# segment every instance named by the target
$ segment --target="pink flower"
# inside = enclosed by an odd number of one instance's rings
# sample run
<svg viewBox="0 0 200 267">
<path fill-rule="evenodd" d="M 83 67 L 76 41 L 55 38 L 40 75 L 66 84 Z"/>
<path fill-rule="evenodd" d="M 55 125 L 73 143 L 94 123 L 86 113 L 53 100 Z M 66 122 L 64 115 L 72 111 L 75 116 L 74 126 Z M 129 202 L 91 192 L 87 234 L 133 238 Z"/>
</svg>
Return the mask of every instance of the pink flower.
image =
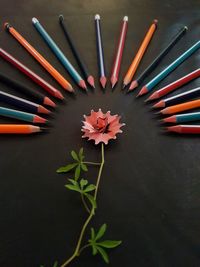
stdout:
<svg viewBox="0 0 200 267">
<path fill-rule="evenodd" d="M 125 124 L 119 122 L 121 117 L 117 115 L 111 115 L 109 110 L 106 114 L 102 113 L 101 109 L 98 109 L 100 110 L 96 112 L 92 110 L 91 109 L 91 114 L 88 116 L 84 115 L 85 120 L 83 121 L 84 125 L 83 124 L 82 130 L 85 134 L 81 137 L 84 138 L 88 138 L 88 140 L 94 140 L 96 145 L 102 142 L 106 144 L 108 144 L 109 139 L 116 139 L 116 134 L 118 133 L 122 133 L 121 127 L 125 125 Z"/>
</svg>

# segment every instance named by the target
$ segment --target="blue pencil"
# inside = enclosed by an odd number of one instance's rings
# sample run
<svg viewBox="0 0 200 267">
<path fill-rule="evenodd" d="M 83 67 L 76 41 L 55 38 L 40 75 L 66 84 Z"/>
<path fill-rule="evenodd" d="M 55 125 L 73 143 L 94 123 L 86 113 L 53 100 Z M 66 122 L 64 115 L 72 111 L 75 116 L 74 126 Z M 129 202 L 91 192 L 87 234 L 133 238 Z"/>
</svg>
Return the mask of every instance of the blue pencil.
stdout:
<svg viewBox="0 0 200 267">
<path fill-rule="evenodd" d="M 168 75 L 176 68 L 182 63 L 189 57 L 197 50 L 200 48 L 200 41 L 198 41 L 181 55 L 166 68 L 156 76 L 141 89 L 138 95 L 139 96 L 143 95 L 149 92 L 161 81 Z"/>
<path fill-rule="evenodd" d="M 56 56 L 58 59 L 69 73 L 77 84 L 82 88 L 85 89 L 87 89 L 85 82 L 83 79 L 75 69 L 63 53 L 57 45 L 49 35 L 40 23 L 37 18 L 32 18 L 32 22 L 34 26 L 47 44 Z"/>
<path fill-rule="evenodd" d="M 46 123 L 47 121 L 47 120 L 35 114 L 25 112 L 13 109 L 6 108 L 4 107 L 0 107 L 0 116 L 8 117 L 16 119 L 23 121 L 25 121 L 35 123 Z"/>
<path fill-rule="evenodd" d="M 163 119 L 162 121 L 168 123 L 181 123 L 195 121 L 200 121 L 200 112 L 195 112 L 193 113 L 189 113 L 177 115 L 174 115 Z"/>
<path fill-rule="evenodd" d="M 103 50 L 102 39 L 101 30 L 100 19 L 100 15 L 96 14 L 95 17 L 95 23 L 96 33 L 97 51 L 98 58 L 99 70 L 100 82 L 103 88 L 105 88 L 107 80 L 105 72 L 104 54 Z"/>
</svg>

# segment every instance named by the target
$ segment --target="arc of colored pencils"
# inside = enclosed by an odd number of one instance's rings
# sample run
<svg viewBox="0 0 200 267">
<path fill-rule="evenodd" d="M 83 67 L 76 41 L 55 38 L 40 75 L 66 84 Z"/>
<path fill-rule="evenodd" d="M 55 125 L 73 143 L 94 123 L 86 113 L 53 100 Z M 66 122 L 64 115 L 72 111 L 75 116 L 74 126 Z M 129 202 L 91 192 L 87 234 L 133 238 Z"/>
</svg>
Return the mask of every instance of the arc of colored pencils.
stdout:
<svg viewBox="0 0 200 267">
<path fill-rule="evenodd" d="M 47 44 L 55 55 L 69 73 L 76 83 L 82 88 L 86 90 L 87 88 L 84 80 L 83 79 L 75 69 L 63 53 L 54 41 L 46 31 L 38 20 L 39 19 L 33 18 L 32 17 L 32 22 L 34 26 Z"/>
<path fill-rule="evenodd" d="M 97 51 L 98 59 L 99 69 L 100 81 L 102 88 L 105 88 L 106 86 L 107 80 L 105 71 L 104 54 L 102 40 L 101 28 L 100 21 L 100 16 L 101 15 L 97 14 L 95 16 L 95 23 L 96 33 Z"/>
<path fill-rule="evenodd" d="M 37 113 L 50 114 L 51 112 L 47 109 L 41 105 L 35 103 L 30 101 L 23 98 L 18 97 L 18 96 L 1 91 L 0 92 L 0 101 L 4 102 L 5 103 L 10 104 L 14 106 L 21 108 L 19 109 L 24 109 L 28 111 L 33 113 Z"/>
<path fill-rule="evenodd" d="M 21 72 L 31 79 L 34 82 L 40 86 L 46 91 L 53 96 L 59 99 L 63 100 L 64 98 L 64 97 L 61 92 L 52 86 L 47 82 L 19 61 L 10 54 L 1 48 L 0 49 L 0 56 L 15 67 Z"/>
<path fill-rule="evenodd" d="M 78 64 L 80 69 L 81 69 L 83 75 L 87 81 L 90 86 L 94 88 L 95 88 L 94 79 L 94 78 L 90 73 L 88 70 L 87 66 L 84 63 L 81 56 L 80 56 L 78 51 L 74 44 L 74 43 L 67 29 L 67 27 L 64 21 L 64 16 L 62 15 L 59 16 L 59 21 L 62 29 L 70 47 L 75 58 Z"/>
<path fill-rule="evenodd" d="M 74 91 L 70 83 L 53 67 L 41 54 L 22 37 L 9 23 L 5 23 L 4 26 L 7 31 L 26 49 L 39 63 L 43 66 L 58 83 L 66 90 L 70 92 L 74 92 Z"/>
<path fill-rule="evenodd" d="M 200 99 L 195 100 L 191 101 L 190 101 L 180 104 L 175 105 L 168 107 L 165 108 L 160 111 L 159 113 L 165 115 L 170 114 L 174 114 L 184 111 L 193 109 L 198 108 L 200 107 Z"/>
<path fill-rule="evenodd" d="M 23 84 L 13 79 L 12 79 L 4 74 L 0 72 L 0 81 L 16 89 L 21 92 L 30 97 L 38 103 L 44 105 L 42 104 L 47 105 L 52 107 L 56 107 L 56 104 L 48 97 L 44 95 L 37 92 Z"/>
<path fill-rule="evenodd" d="M 183 93 L 181 93 L 177 95 L 167 98 L 164 99 L 159 101 L 159 102 L 154 105 L 153 104 L 153 108 L 164 108 L 164 107 L 173 105 L 181 103 L 195 98 L 200 97 L 200 87 L 193 89 Z"/>
<path fill-rule="evenodd" d="M 199 121 L 200 119 L 200 112 L 195 112 L 191 113 L 187 113 L 183 114 L 175 115 L 162 119 L 163 122 L 168 123 L 182 123 L 194 121 Z"/>
<path fill-rule="evenodd" d="M 6 108 L 4 107 L 0 107 L 0 116 L 8 117 L 16 119 L 33 123 L 43 124 L 47 122 L 47 120 L 35 114 L 24 112 L 18 110 Z"/>
<path fill-rule="evenodd" d="M 123 53 L 125 42 L 128 26 L 128 16 L 124 16 L 122 25 L 119 39 L 118 43 L 117 50 L 115 57 L 114 62 L 112 69 L 111 77 L 110 79 L 112 88 L 114 88 L 115 84 L 118 82 L 118 78 L 121 64 Z"/>
<path fill-rule="evenodd" d="M 171 132 L 173 132 L 183 134 L 200 134 L 200 125 L 178 125 L 174 126 L 166 127 L 166 131 Z"/>
<path fill-rule="evenodd" d="M 151 94 L 145 101 L 145 102 L 155 100 L 164 96 L 173 91 L 186 84 L 194 79 L 198 78 L 200 75 L 200 68 L 188 74 L 173 82 L 158 90 Z"/>
<path fill-rule="evenodd" d="M 18 124 L 0 124 L 0 134 L 29 134 L 41 132 L 46 130 L 47 129 L 38 126 Z"/>
<path fill-rule="evenodd" d="M 125 88 L 131 81 L 133 77 L 136 72 L 139 65 L 143 57 L 144 53 L 145 53 L 150 42 L 154 34 L 156 29 L 157 29 L 157 25 L 158 21 L 156 20 L 154 20 L 149 29 L 139 49 L 130 66 L 124 78 L 123 83 L 123 88 Z M 129 89 L 130 91 L 130 88 Z"/>
<path fill-rule="evenodd" d="M 198 41 L 192 46 L 188 49 L 182 54 L 174 61 L 167 67 L 156 76 L 142 88 L 138 95 L 139 96 L 140 96 L 149 92 L 161 81 L 175 69 L 188 58 L 196 51 L 200 48 L 200 41 Z"/>
<path fill-rule="evenodd" d="M 170 51 L 184 35 L 188 29 L 185 25 L 174 37 L 170 42 L 163 50 L 153 61 L 142 73 L 136 80 L 132 81 L 131 85 L 129 90 L 132 90 L 139 86 L 150 73 L 158 66 L 161 61 Z"/>
</svg>

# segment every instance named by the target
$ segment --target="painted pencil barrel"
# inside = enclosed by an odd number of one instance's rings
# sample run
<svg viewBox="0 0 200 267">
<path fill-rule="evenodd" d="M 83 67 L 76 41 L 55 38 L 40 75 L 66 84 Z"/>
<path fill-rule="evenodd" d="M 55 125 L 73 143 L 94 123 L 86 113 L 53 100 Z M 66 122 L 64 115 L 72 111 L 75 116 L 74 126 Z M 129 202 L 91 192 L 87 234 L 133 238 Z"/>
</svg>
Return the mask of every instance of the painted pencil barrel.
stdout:
<svg viewBox="0 0 200 267">
<path fill-rule="evenodd" d="M 97 13 L 97 15 L 95 15 L 96 34 L 97 50 L 98 59 L 99 67 L 100 77 L 102 77 L 106 76 L 105 71 L 104 54 L 102 43 L 101 24 L 100 26 L 100 17 Z"/>
<path fill-rule="evenodd" d="M 48 83 L 43 79 L 24 65 L 10 54 L 1 48 L 0 49 L 0 56 L 8 62 L 18 69 L 33 81 L 43 88 L 46 91 L 50 94 L 57 98 L 62 99 L 64 98 L 60 92 L 61 91 L 59 91 Z"/>
<path fill-rule="evenodd" d="M 0 124 L 0 134 L 29 134 L 39 132 L 41 131 L 41 128 L 37 126 L 30 125 L 26 125 L 10 124 Z"/>
<path fill-rule="evenodd" d="M 165 106 L 169 106 L 181 103 L 185 101 L 190 100 L 195 98 L 200 97 L 200 88 L 196 88 L 194 89 L 193 89 L 184 93 L 179 94 L 171 97 L 169 98 L 163 99 L 164 103 L 165 101 Z"/>
<path fill-rule="evenodd" d="M 32 20 L 33 24 L 44 40 L 50 48 L 55 54 L 59 60 L 70 74 L 74 80 L 78 83 L 82 80 L 81 76 L 78 73 L 66 57 L 57 45 L 49 35 L 40 23 L 36 18 L 33 18 Z"/>
<path fill-rule="evenodd" d="M 125 43 L 126 33 L 127 35 L 128 23 L 128 16 L 125 16 L 123 20 L 123 21 L 121 29 L 120 36 L 118 41 L 117 50 L 115 57 L 115 58 L 112 70 L 111 77 L 114 77 L 118 79 L 120 69 L 123 53 Z"/>
<path fill-rule="evenodd" d="M 20 98 L 14 95 L 12 95 L 2 91 L 0 91 L 0 101 L 4 102 L 5 103 L 10 104 L 14 106 L 21 108 L 19 109 L 24 109 L 30 112 L 37 113 L 38 111 L 38 105 L 32 102 L 25 99 Z"/>
<path fill-rule="evenodd" d="M 165 128 L 168 130 L 166 131 L 173 132 L 174 132 L 182 134 L 200 134 L 200 125 L 178 125 L 174 126 L 172 126 Z"/>
<path fill-rule="evenodd" d="M 162 114 L 173 114 L 178 113 L 184 111 L 193 109 L 198 108 L 200 107 L 200 99 L 196 100 L 191 101 L 176 105 L 171 106 L 166 108 L 162 110 L 161 111 Z"/>
<path fill-rule="evenodd" d="M 200 112 L 193 112 L 195 113 L 181 114 L 176 116 L 176 121 L 177 123 L 181 123 L 193 121 L 199 121 L 200 119 Z"/>
<path fill-rule="evenodd" d="M 148 83 L 146 85 L 147 90 L 150 91 L 161 81 L 176 68 L 190 56 L 198 49 L 200 48 L 200 41 L 199 41 L 196 43 L 191 47 L 187 50 L 173 62 L 166 68 L 156 76 Z"/>
<path fill-rule="evenodd" d="M 137 80 L 138 84 L 140 84 L 155 68 L 168 53 L 182 37 L 186 32 L 188 28 L 185 25 L 177 34 L 171 41 L 168 45 L 154 60 L 145 70 L 139 77 Z"/>
<path fill-rule="evenodd" d="M 6 26 L 8 30 L 16 39 L 36 60 L 45 68 L 64 89 L 66 89 L 71 86 L 67 80 L 48 62 L 43 56 L 22 37 L 13 27 L 8 24 Z"/>
<path fill-rule="evenodd" d="M 8 117 L 24 121 L 30 122 L 34 122 L 34 120 L 35 114 L 27 113 L 28 112 L 23 112 L 18 110 L 10 109 L 2 107 L 0 107 L 0 116 Z"/>
</svg>

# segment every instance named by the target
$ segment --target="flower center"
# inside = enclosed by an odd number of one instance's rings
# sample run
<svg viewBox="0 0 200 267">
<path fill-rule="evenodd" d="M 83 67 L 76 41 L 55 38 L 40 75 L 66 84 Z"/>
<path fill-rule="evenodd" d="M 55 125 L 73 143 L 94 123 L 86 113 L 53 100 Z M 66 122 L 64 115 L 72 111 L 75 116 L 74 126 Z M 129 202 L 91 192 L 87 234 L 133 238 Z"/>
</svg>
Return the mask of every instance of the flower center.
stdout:
<svg viewBox="0 0 200 267">
<path fill-rule="evenodd" d="M 95 126 L 95 129 L 102 133 L 105 133 L 107 129 L 108 123 L 108 118 L 104 118 L 98 117 L 97 120 L 97 122 Z"/>
</svg>

